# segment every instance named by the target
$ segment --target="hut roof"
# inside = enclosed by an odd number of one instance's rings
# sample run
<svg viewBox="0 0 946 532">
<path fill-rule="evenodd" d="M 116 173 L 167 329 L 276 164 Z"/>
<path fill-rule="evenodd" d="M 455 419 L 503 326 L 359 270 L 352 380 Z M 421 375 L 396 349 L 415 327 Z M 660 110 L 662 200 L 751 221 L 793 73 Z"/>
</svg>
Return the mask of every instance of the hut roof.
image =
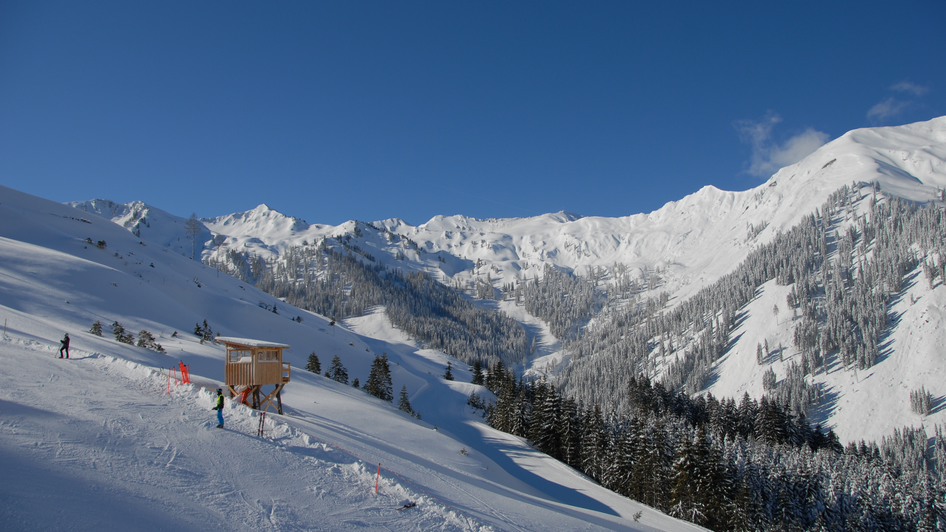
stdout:
<svg viewBox="0 0 946 532">
<path fill-rule="evenodd" d="M 215 340 L 222 343 L 257 348 L 263 348 L 267 347 L 276 348 L 288 348 L 292 347 L 286 344 L 244 338 L 218 336 Z"/>
</svg>

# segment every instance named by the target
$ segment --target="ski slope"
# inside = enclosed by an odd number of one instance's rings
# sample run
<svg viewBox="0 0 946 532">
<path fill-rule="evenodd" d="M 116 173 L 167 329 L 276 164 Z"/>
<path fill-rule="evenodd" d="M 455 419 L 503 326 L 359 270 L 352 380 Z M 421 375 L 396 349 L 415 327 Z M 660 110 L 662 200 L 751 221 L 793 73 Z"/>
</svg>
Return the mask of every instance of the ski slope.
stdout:
<svg viewBox="0 0 946 532">
<path fill-rule="evenodd" d="M 66 206 L 0 187 L 0 318 L 5 323 L 0 348 L 0 529 L 7 530 L 453 530 L 659 530 L 682 531 L 699 529 L 603 489 L 575 471 L 531 449 L 526 441 L 490 429 L 465 402 L 471 391 L 489 393 L 473 385 L 464 366 L 454 363 L 455 382 L 441 379 L 448 357 L 420 348 L 390 325 L 381 311 L 332 326 L 322 317 L 291 307 L 247 285 L 159 245 L 142 241 L 124 227 Z M 293 347 L 284 357 L 294 368 L 283 397 L 285 415 L 267 414 L 262 438 L 256 411 L 226 401 L 226 429 L 217 429 L 211 399 L 223 375 L 223 347 L 201 342 L 191 331 L 204 320 L 219 334 L 286 343 Z M 324 370 L 338 354 L 351 377 L 365 381 L 373 357 L 385 352 L 390 360 L 395 394 L 405 385 L 421 421 L 356 389 L 301 370 L 310 352 L 318 353 Z M 114 320 L 131 332 L 150 331 L 168 354 L 118 343 L 108 333 Z M 180 361 L 191 366 L 192 384 L 169 383 L 168 370 Z M 66 331 L 72 336 L 71 359 L 58 359 L 59 340 Z M 87 332 L 96 319 L 104 325 L 104 338 Z"/>
</svg>

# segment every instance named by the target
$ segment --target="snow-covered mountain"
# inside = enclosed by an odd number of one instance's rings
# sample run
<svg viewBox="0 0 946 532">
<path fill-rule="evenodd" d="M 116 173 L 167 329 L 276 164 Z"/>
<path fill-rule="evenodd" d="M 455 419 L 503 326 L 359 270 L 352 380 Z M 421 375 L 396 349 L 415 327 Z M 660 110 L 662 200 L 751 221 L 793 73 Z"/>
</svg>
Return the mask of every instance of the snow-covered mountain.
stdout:
<svg viewBox="0 0 946 532">
<path fill-rule="evenodd" d="M 804 160 L 783 169 L 754 189 L 732 193 L 710 186 L 653 212 L 618 218 L 586 217 L 564 212 L 528 218 L 479 220 L 463 216 L 439 216 L 417 227 L 396 218 L 368 223 L 352 221 L 336 226 L 311 224 L 276 212 L 263 205 L 245 213 L 201 219 L 203 231 L 197 238 L 203 260 L 227 263 L 229 252 L 272 259 L 292 247 L 344 238 L 348 247 L 375 261 L 404 270 L 429 271 L 442 283 L 463 288 L 488 280 L 496 287 L 540 276 L 547 264 L 597 281 L 602 292 L 620 276 L 634 279 L 646 298 L 665 292 L 672 308 L 735 269 L 752 252 L 821 208 L 828 196 L 843 186 L 875 184 L 885 193 L 923 204 L 942 204 L 946 180 L 946 116 L 929 121 L 897 127 L 854 130 L 818 149 Z M 902 425 L 925 421 L 910 414 L 908 392 L 923 385 L 941 399 L 946 363 L 937 354 L 946 326 L 940 315 L 943 302 L 942 290 L 914 282 L 890 310 L 900 317 L 891 327 L 890 356 L 884 358 L 885 367 L 870 376 L 839 373 L 820 382 L 829 389 L 832 403 L 820 420 L 837 431 L 844 441 L 879 437 Z M 728 356 L 720 360 L 708 390 L 718 396 L 762 395 L 762 368 L 754 363 L 756 346 L 764 341 L 789 347 L 792 343 L 792 322 L 772 314 L 773 306 L 785 301 L 785 288 L 771 284 L 748 306 L 744 323 Z M 140 203 L 121 206 L 101 200 L 73 203 L 76 208 L 105 216 L 144 237 L 189 255 L 186 221 Z M 569 359 L 557 350 L 562 346 L 545 332 L 540 343 L 541 366 L 546 370 Z M 535 319 L 506 301 L 497 306 L 520 320 L 538 326 Z M 897 401 L 869 401 L 896 390 Z M 945 421 L 941 408 L 925 423 Z M 781 378 L 788 362 L 780 361 L 774 367 Z M 867 198 L 853 208 L 867 210 Z"/>
<path fill-rule="evenodd" d="M 586 276 L 593 268 L 604 268 L 606 277 L 615 264 L 623 264 L 643 278 L 660 269 L 662 289 L 683 298 L 735 268 L 753 247 L 794 226 L 802 218 L 821 206 L 829 194 L 846 184 L 879 182 L 883 190 L 917 202 L 937 201 L 946 183 L 946 117 L 906 126 L 856 130 L 828 143 L 800 162 L 782 169 L 755 189 L 738 192 L 721 191 L 711 185 L 653 212 L 618 218 L 586 217 L 563 212 L 526 218 L 480 220 L 463 216 L 438 216 L 417 227 L 395 218 L 370 224 L 417 243 L 416 251 L 407 241 L 355 236 L 356 243 L 381 261 L 409 268 L 439 267 L 445 279 L 485 276 L 486 268 L 473 269 L 477 263 L 488 266 L 495 285 L 540 274 L 545 263 Z M 316 242 L 323 238 L 352 233 L 359 222 L 352 221 L 336 226 L 311 224 L 261 205 L 254 210 L 201 220 L 213 238 L 197 237 L 203 244 L 203 258 L 220 258 L 227 249 L 269 256 L 290 246 Z M 104 199 L 70 204 L 105 217 L 165 245 L 187 241 L 182 219 L 139 202 L 119 206 Z M 399 264 L 390 260 L 399 250 L 407 255 Z M 437 261 L 437 257 L 449 258 L 451 267 Z"/>
<path fill-rule="evenodd" d="M 5 322 L 0 346 L 0 527 L 4 530 L 353 530 L 694 530 L 698 528 L 611 493 L 571 469 L 531 449 L 526 441 L 490 429 L 465 402 L 472 391 L 487 394 L 454 359 L 455 382 L 442 379 L 448 356 L 420 348 L 377 312 L 333 325 L 324 318 L 286 305 L 257 289 L 156 243 L 147 231 L 176 243 L 169 215 L 141 205 L 137 211 L 98 201 L 99 209 L 125 217 L 137 234 L 102 218 L 0 186 L 0 314 Z M 223 378 L 223 349 L 211 342 L 203 343 L 191 331 L 204 320 L 216 333 L 290 344 L 291 380 L 282 396 L 286 415 L 267 415 L 260 438 L 257 412 L 226 401 L 226 430 L 215 429 L 210 397 Z M 325 369 L 337 355 L 353 378 L 365 379 L 374 357 L 385 352 L 391 363 L 394 391 L 405 387 L 421 421 L 356 389 L 301 370 L 310 353 L 317 353 Z M 165 352 L 119 343 L 109 335 L 116 321 L 135 336 L 150 332 Z M 193 384 L 178 384 L 167 372 L 181 361 L 189 366 Z M 72 338 L 70 359 L 58 359 L 59 340 L 67 331 Z M 105 336 L 87 333 L 95 322 L 103 324 Z"/>
</svg>

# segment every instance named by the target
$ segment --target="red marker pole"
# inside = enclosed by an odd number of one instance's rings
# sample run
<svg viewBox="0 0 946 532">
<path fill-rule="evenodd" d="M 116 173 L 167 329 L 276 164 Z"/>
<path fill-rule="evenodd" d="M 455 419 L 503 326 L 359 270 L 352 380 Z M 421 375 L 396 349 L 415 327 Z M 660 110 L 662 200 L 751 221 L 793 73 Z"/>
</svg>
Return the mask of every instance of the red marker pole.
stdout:
<svg viewBox="0 0 946 532">
<path fill-rule="evenodd" d="M 378 467 L 378 471 L 376 481 L 376 488 L 375 492 L 377 495 L 379 482 L 381 469 L 381 464 L 379 463 Z"/>
</svg>

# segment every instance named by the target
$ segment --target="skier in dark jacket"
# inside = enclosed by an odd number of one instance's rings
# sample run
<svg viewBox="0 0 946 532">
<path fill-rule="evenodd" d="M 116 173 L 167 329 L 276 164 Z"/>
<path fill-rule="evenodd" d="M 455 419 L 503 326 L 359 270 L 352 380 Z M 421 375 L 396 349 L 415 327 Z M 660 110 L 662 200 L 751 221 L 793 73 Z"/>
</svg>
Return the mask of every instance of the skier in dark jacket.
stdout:
<svg viewBox="0 0 946 532">
<path fill-rule="evenodd" d="M 224 404 L 224 397 L 222 393 L 222 389 L 217 389 L 217 395 L 215 401 L 215 406 L 211 409 L 217 411 L 217 415 L 218 423 L 217 428 L 223 428 L 224 422 L 222 411 Z"/>
<path fill-rule="evenodd" d="M 59 353 L 59 358 L 63 358 L 63 352 L 65 352 L 65 358 L 68 359 L 69 357 L 69 350 L 70 338 L 67 332 L 64 337 L 61 341 L 61 347 Z"/>
</svg>

